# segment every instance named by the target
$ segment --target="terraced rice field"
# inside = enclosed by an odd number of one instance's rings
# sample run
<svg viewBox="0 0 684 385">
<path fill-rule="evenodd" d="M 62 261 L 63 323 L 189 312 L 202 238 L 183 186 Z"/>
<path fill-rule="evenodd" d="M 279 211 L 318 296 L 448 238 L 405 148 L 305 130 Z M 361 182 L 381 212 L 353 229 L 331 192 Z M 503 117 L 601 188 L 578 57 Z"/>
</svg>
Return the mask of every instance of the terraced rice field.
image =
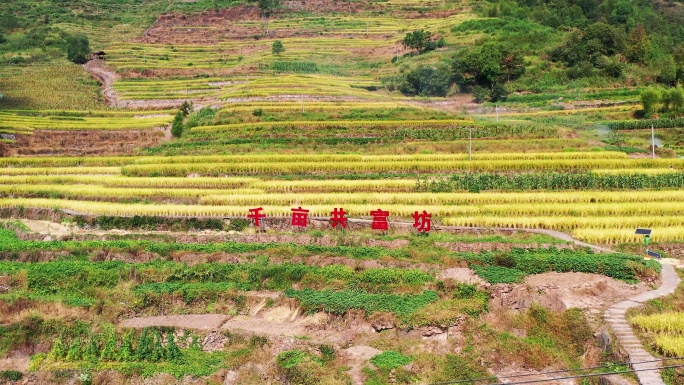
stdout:
<svg viewBox="0 0 684 385">
<path fill-rule="evenodd" d="M 325 217 L 336 207 L 344 207 L 352 217 L 366 218 L 371 210 L 379 208 L 390 211 L 394 220 L 407 220 L 415 211 L 428 210 L 441 224 L 456 226 L 539 228 L 567 231 L 583 240 L 599 243 L 637 242 L 640 238 L 633 234 L 635 227 L 654 227 L 659 241 L 675 241 L 684 236 L 684 219 L 678 215 L 684 207 L 684 193 L 672 188 L 653 191 L 553 191 L 533 194 L 515 191 L 463 192 L 419 192 L 416 177 L 421 173 L 447 175 L 451 173 L 497 171 L 520 173 L 543 170 L 564 172 L 582 170 L 597 174 L 624 169 L 629 177 L 639 172 L 674 166 L 669 174 L 652 174 L 656 177 L 674 175 L 684 184 L 684 177 L 678 170 L 684 169 L 684 161 L 676 159 L 629 159 L 622 153 L 600 152 L 501 154 L 478 154 L 471 160 L 462 154 L 372 156 L 324 154 L 318 155 L 243 155 L 226 156 L 69 158 L 6 158 L 0 177 L 0 207 L 19 207 L 60 208 L 93 215 L 137 215 L 195 217 L 246 217 L 249 208 L 263 207 L 269 216 L 288 216 L 292 207 L 301 206 L 311 210 L 312 216 Z"/>
</svg>

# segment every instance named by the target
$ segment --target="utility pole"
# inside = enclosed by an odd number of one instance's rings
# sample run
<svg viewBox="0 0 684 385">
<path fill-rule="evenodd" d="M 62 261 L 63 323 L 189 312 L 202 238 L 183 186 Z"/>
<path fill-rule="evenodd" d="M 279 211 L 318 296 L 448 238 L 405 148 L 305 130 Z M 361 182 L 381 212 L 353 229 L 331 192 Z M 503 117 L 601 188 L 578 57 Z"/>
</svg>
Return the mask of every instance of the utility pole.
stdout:
<svg viewBox="0 0 684 385">
<path fill-rule="evenodd" d="M 655 146 L 654 129 L 654 125 L 651 126 L 652 140 L 652 159 L 655 159 Z"/>
<path fill-rule="evenodd" d="M 499 104 L 495 104 L 496 120 L 496 122 L 499 122 L 498 105 Z"/>
<path fill-rule="evenodd" d="M 469 127 L 469 160 L 472 160 L 472 127 L 473 126 Z"/>
</svg>

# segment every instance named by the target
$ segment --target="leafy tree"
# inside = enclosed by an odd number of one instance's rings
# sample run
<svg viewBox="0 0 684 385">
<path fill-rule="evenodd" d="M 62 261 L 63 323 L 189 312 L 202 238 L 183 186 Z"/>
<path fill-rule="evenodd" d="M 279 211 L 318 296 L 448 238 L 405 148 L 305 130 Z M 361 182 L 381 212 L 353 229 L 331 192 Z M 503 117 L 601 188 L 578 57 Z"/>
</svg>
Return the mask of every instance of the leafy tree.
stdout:
<svg viewBox="0 0 684 385">
<path fill-rule="evenodd" d="M 671 55 L 667 55 L 664 59 L 660 64 L 660 69 L 659 73 L 657 77 L 657 81 L 664 84 L 673 85 L 676 83 L 677 77 L 677 67 L 674 61 L 674 59 Z"/>
<path fill-rule="evenodd" d="M 414 49 L 421 53 L 428 51 L 433 50 L 438 47 L 439 42 L 435 42 L 431 41 L 432 33 L 421 29 L 406 34 L 402 42 L 404 47 Z M 445 41 L 442 39 L 439 40 L 445 45 Z"/>
<path fill-rule="evenodd" d="M 549 57 L 552 61 L 563 62 L 569 67 L 575 66 L 583 62 L 589 62 L 595 67 L 602 68 L 606 61 L 603 56 L 611 56 L 617 53 L 624 51 L 624 32 L 605 23 L 599 22 L 587 27 L 584 33 L 577 32 L 570 35 L 566 41 L 561 45 L 553 49 L 549 53 Z"/>
<path fill-rule="evenodd" d="M 643 91 L 640 96 L 643 109 L 645 117 L 651 117 L 657 110 L 659 104 L 661 100 L 661 95 L 658 89 L 650 88 Z"/>
<path fill-rule="evenodd" d="M 184 130 L 183 121 L 184 116 L 183 115 L 182 111 L 179 111 L 176 115 L 173 121 L 171 129 L 171 132 L 174 137 L 181 137 L 182 134 Z"/>
<path fill-rule="evenodd" d="M 261 11 L 264 16 L 269 16 L 271 12 L 279 7 L 280 7 L 280 0 L 257 0 L 257 4 Z"/>
<path fill-rule="evenodd" d="M 472 90 L 473 97 L 475 102 L 478 103 L 482 103 L 489 100 L 490 93 L 488 89 L 484 87 L 480 86 L 475 86 Z"/>
<path fill-rule="evenodd" d="M 441 67 L 434 68 L 429 66 L 421 66 L 406 74 L 403 80 L 399 86 L 399 90 L 406 95 L 439 96 L 446 96 L 450 85 L 450 75 L 448 69 Z"/>
<path fill-rule="evenodd" d="M 90 53 L 90 49 L 89 42 L 87 36 L 80 34 L 68 37 L 66 42 L 67 46 L 67 59 L 72 62 L 78 64 L 83 64 L 87 62 L 87 58 Z"/>
<path fill-rule="evenodd" d="M 639 63 L 644 63 L 646 59 L 646 55 L 648 51 L 650 43 L 649 37 L 643 24 L 639 23 L 636 27 L 631 30 L 628 37 L 627 37 L 625 53 L 626 58 L 632 62 Z"/>
<path fill-rule="evenodd" d="M 669 94 L 670 109 L 677 115 L 684 115 L 684 90 L 680 85 L 670 91 Z"/>
<path fill-rule="evenodd" d="M 521 76 L 525 72 L 524 60 L 523 56 L 501 45 L 489 42 L 479 47 L 475 47 L 461 51 L 454 59 L 452 63 L 452 72 L 455 80 L 461 87 L 466 89 L 472 86 L 477 85 L 490 88 L 495 84 L 513 80 Z"/>
<path fill-rule="evenodd" d="M 180 113 L 181 111 L 184 117 L 189 115 L 193 110 L 193 103 L 190 101 L 186 101 L 188 100 L 184 101 L 180 108 Z"/>
<path fill-rule="evenodd" d="M 617 148 L 622 148 L 626 142 L 626 136 L 621 132 L 617 130 L 611 130 L 608 135 L 607 142 L 612 145 L 619 147 Z"/>
<path fill-rule="evenodd" d="M 505 101 L 509 93 L 507 89 L 501 84 L 495 84 L 492 88 L 492 89 L 490 93 L 490 100 L 493 102 Z"/>
<path fill-rule="evenodd" d="M 279 55 L 285 51 L 285 49 L 281 40 L 276 40 L 272 45 L 272 54 L 275 55 Z"/>
</svg>

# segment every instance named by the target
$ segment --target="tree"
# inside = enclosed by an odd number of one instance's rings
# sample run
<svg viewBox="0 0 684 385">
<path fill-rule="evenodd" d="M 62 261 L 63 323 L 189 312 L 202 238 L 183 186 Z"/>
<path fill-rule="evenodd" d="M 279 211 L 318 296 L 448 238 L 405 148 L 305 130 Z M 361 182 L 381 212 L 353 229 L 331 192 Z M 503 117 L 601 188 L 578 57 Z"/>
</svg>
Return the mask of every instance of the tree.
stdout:
<svg viewBox="0 0 684 385">
<path fill-rule="evenodd" d="M 279 55 L 285 51 L 285 49 L 283 45 L 281 40 L 276 40 L 272 45 L 272 54 L 276 55 L 280 56 Z"/>
<path fill-rule="evenodd" d="M 406 74 L 399 86 L 399 90 L 406 95 L 439 96 L 446 96 L 450 85 L 450 75 L 448 69 L 441 67 L 434 68 L 429 66 L 421 66 Z"/>
<path fill-rule="evenodd" d="M 406 34 L 402 42 L 404 47 L 414 49 L 422 53 L 430 50 L 434 50 L 438 46 L 438 42 L 431 41 L 432 33 L 421 29 Z"/>
<path fill-rule="evenodd" d="M 655 113 L 661 100 L 661 96 L 659 90 L 652 88 L 650 88 L 643 91 L 640 96 L 643 108 L 644 114 L 647 117 L 649 117 Z"/>
<path fill-rule="evenodd" d="M 183 119 L 184 117 L 182 111 L 179 111 L 176 115 L 173 121 L 171 129 L 171 132 L 174 137 L 181 137 L 182 134 L 184 129 L 183 123 Z"/>
<path fill-rule="evenodd" d="M 622 147 L 626 142 L 626 137 L 622 132 L 615 130 L 611 130 L 608 135 L 607 142 L 612 145 L 619 147 L 617 148 L 622 148 Z"/>
<path fill-rule="evenodd" d="M 189 115 L 193 110 L 193 103 L 190 101 L 186 101 L 188 100 L 184 101 L 180 108 L 180 110 L 182 113 L 184 117 Z"/>
<path fill-rule="evenodd" d="M 265 17 L 269 16 L 272 11 L 280 6 L 280 0 L 257 0 L 257 4 L 260 9 Z"/>
<path fill-rule="evenodd" d="M 670 108 L 673 113 L 677 115 L 684 115 L 684 89 L 680 86 L 670 90 L 669 95 Z"/>
<path fill-rule="evenodd" d="M 644 63 L 646 59 L 646 55 L 648 51 L 650 43 L 649 37 L 643 24 L 639 23 L 636 27 L 631 30 L 627 39 L 625 54 L 626 58 L 632 62 L 639 63 Z"/>
<path fill-rule="evenodd" d="M 83 64 L 87 62 L 87 58 L 90 53 L 89 41 L 86 35 L 78 34 L 67 38 L 67 59 L 72 62 L 78 64 Z"/>
<path fill-rule="evenodd" d="M 492 88 L 491 92 L 490 93 L 490 98 L 491 102 L 495 102 L 504 101 L 506 100 L 509 93 L 507 89 L 501 84 L 495 84 Z"/>
<path fill-rule="evenodd" d="M 486 43 L 479 47 L 475 47 L 461 51 L 454 59 L 452 63 L 452 72 L 454 76 L 454 80 L 464 89 L 468 89 L 472 86 L 479 85 L 483 87 L 490 88 L 495 84 L 503 83 L 520 77 L 525 71 L 524 60 L 523 56 L 495 43 Z"/>
</svg>

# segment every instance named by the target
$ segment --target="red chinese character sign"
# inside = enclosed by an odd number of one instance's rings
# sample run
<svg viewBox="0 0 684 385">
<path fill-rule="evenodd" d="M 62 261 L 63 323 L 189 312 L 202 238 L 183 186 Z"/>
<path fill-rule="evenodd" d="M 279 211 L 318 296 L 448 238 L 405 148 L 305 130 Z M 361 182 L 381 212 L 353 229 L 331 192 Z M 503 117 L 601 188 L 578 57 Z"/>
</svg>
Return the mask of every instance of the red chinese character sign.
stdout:
<svg viewBox="0 0 684 385">
<path fill-rule="evenodd" d="M 373 230 L 378 230 L 387 231 L 389 226 L 388 218 L 390 213 L 386 211 L 380 209 L 370 212 L 370 214 L 373 217 L 372 222 L 372 226 L 371 226 Z"/>
<path fill-rule="evenodd" d="M 291 209 L 292 213 L 292 217 L 291 222 L 292 226 L 301 227 L 306 227 L 307 225 L 307 221 L 309 210 L 302 209 L 301 205 L 300 207 Z"/>
<path fill-rule="evenodd" d="M 246 216 L 248 219 L 252 219 L 255 227 L 259 227 L 260 225 L 260 219 L 266 217 L 266 215 L 262 213 L 259 212 L 264 211 L 262 207 L 258 207 L 260 208 L 249 209 L 250 214 Z"/>
<path fill-rule="evenodd" d="M 331 213 L 330 222 L 331 220 L 331 227 L 334 228 L 338 225 L 339 225 L 344 229 L 348 228 L 347 227 L 347 223 L 348 219 L 346 216 L 347 212 L 345 212 L 343 208 L 334 208 L 334 209 Z"/>
<path fill-rule="evenodd" d="M 415 211 L 413 215 L 414 221 L 413 227 L 419 232 L 428 233 L 431 229 L 431 214 L 428 214 L 424 209 L 422 213 Z"/>
</svg>

